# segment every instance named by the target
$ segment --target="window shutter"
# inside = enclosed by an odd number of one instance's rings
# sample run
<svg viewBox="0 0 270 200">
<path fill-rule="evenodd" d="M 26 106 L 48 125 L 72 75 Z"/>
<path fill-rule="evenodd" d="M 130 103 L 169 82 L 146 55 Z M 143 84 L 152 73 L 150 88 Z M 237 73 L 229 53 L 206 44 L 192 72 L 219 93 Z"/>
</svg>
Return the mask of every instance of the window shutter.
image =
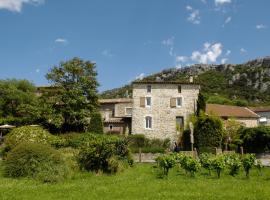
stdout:
<svg viewBox="0 0 270 200">
<path fill-rule="evenodd" d="M 176 107 L 176 98 L 171 98 L 170 101 L 170 106 L 173 107 L 171 108 Z"/>
<path fill-rule="evenodd" d="M 140 97 L 140 107 L 145 107 L 145 97 Z"/>
</svg>

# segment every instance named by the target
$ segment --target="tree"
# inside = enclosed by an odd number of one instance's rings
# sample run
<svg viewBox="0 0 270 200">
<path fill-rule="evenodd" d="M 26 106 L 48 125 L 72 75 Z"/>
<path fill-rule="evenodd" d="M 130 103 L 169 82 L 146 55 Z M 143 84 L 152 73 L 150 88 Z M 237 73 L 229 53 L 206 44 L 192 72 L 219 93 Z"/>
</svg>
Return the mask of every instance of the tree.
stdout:
<svg viewBox="0 0 270 200">
<path fill-rule="evenodd" d="M 90 124 L 89 129 L 90 132 L 101 134 L 103 133 L 103 122 L 101 114 L 99 112 L 95 112 L 91 114 Z"/>
<path fill-rule="evenodd" d="M 64 131 L 80 131 L 85 130 L 85 127 L 89 124 L 89 120 L 92 112 L 96 111 L 98 107 L 98 101 L 97 88 L 99 85 L 96 78 L 97 75 L 95 63 L 88 61 L 84 61 L 81 59 L 76 57 L 66 62 L 61 62 L 58 66 L 54 66 L 46 76 L 49 82 L 51 82 L 53 87 L 55 87 L 54 95 L 49 98 L 49 108 L 51 109 L 49 113 L 49 117 L 57 116 L 56 120 L 59 127 Z M 54 120 L 46 118 L 49 123 Z"/>
<path fill-rule="evenodd" d="M 221 145 L 223 133 L 223 125 L 221 119 L 215 116 L 210 116 L 203 113 L 201 113 L 199 117 L 197 119 L 194 125 L 194 134 L 196 146 L 198 147 L 200 152 L 207 151 L 214 148 L 215 147 L 220 147 Z"/>
<path fill-rule="evenodd" d="M 198 96 L 197 105 L 196 115 L 199 116 L 199 115 L 201 111 L 205 112 L 206 106 L 205 98 L 204 97 L 202 93 L 200 92 Z"/>
<path fill-rule="evenodd" d="M 242 126 L 242 124 L 234 119 L 232 118 L 225 121 L 224 126 L 225 124 L 225 129 L 223 133 L 223 140 L 225 144 L 225 149 L 226 151 L 228 147 L 228 143 L 229 145 L 234 144 L 239 144 L 240 139 L 239 136 L 238 132 Z"/>
<path fill-rule="evenodd" d="M 35 112 L 37 107 L 37 98 L 35 94 L 36 89 L 34 85 L 30 82 L 26 80 L 8 79 L 6 80 L 0 80 L 0 119 L 1 123 L 9 123 L 17 125 L 34 123 L 36 119 L 37 113 Z"/>
</svg>

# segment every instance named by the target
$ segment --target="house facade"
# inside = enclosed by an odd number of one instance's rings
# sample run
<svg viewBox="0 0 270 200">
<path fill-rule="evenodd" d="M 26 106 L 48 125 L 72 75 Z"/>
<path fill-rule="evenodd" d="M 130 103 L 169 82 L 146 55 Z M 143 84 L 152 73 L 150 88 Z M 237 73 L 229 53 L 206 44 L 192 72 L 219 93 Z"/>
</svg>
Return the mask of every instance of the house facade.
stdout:
<svg viewBox="0 0 270 200">
<path fill-rule="evenodd" d="M 177 139 L 179 135 L 186 125 L 189 118 L 196 110 L 196 104 L 199 92 L 200 86 L 193 83 L 167 82 L 144 82 L 133 82 L 133 95 L 132 118 L 132 134 L 143 134 L 149 138 L 170 138 L 172 142 Z"/>
<path fill-rule="evenodd" d="M 227 120 L 231 118 L 235 119 L 237 121 L 246 127 L 255 127 L 259 125 L 259 120 L 260 116 L 248 108 L 246 107 L 233 106 L 227 105 L 211 104 L 207 104 L 206 107 L 206 114 L 219 116 L 221 118 L 224 120 Z"/>
<path fill-rule="evenodd" d="M 260 116 L 259 121 L 259 125 L 265 125 L 270 126 L 270 107 L 251 107 L 250 109 L 254 112 Z"/>
<path fill-rule="evenodd" d="M 126 98 L 122 98 L 118 99 L 102 99 L 99 101 L 100 105 L 100 111 L 103 119 L 104 125 L 104 131 L 105 133 L 118 134 L 123 134 L 121 135 L 130 134 L 131 132 L 131 127 L 132 107 L 132 99 Z"/>
</svg>

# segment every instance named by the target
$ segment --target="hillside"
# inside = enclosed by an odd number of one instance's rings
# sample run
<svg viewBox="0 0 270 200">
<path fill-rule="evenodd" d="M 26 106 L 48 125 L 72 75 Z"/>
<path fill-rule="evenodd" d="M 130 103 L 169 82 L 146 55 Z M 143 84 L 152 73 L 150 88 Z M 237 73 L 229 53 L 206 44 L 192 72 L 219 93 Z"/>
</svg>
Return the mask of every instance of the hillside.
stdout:
<svg viewBox="0 0 270 200">
<path fill-rule="evenodd" d="M 202 93 L 205 95 L 209 103 L 230 104 L 243 106 L 248 105 L 270 105 L 270 57 L 266 57 L 264 58 L 257 59 L 241 64 L 223 64 L 219 65 L 207 64 L 197 64 L 182 68 L 176 68 L 166 69 L 158 73 L 146 77 L 142 80 L 161 81 L 187 81 L 191 75 L 194 77 L 194 81 L 200 84 Z M 131 85 L 125 85 L 125 86 L 103 92 L 100 96 L 103 98 L 114 98 L 131 96 L 132 90 Z"/>
</svg>

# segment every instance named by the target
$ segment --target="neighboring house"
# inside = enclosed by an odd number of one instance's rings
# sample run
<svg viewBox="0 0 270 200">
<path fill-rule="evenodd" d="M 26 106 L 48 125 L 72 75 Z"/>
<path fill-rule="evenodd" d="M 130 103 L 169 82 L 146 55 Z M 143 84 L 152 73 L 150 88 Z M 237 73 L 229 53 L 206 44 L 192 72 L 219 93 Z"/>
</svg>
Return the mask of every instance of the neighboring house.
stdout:
<svg viewBox="0 0 270 200">
<path fill-rule="evenodd" d="M 266 107 L 250 107 L 251 110 L 260 116 L 259 120 L 259 124 L 262 125 L 270 125 L 270 106 Z"/>
<path fill-rule="evenodd" d="M 119 134 L 129 134 L 131 131 L 131 127 L 132 107 L 132 99 L 124 98 L 120 98 L 122 99 L 103 99 L 99 100 L 100 106 L 100 111 L 104 121 L 104 132 L 106 133 Z"/>
<path fill-rule="evenodd" d="M 258 126 L 259 115 L 258 115 L 254 112 L 248 108 L 244 107 L 234 106 L 225 105 L 213 104 L 207 104 L 206 107 L 206 113 L 218 116 L 225 120 L 230 119 L 228 118 L 233 118 L 237 121 L 243 124 L 244 126 L 249 127 L 254 127 Z"/>
<path fill-rule="evenodd" d="M 133 98 L 132 121 L 132 134 L 143 134 L 147 137 L 152 138 L 161 138 L 159 139 L 169 138 L 173 141 L 176 140 L 186 124 L 188 119 L 196 110 L 196 104 L 199 92 L 200 86 L 196 84 L 192 83 L 170 82 L 158 82 L 138 81 L 133 83 Z"/>
</svg>

